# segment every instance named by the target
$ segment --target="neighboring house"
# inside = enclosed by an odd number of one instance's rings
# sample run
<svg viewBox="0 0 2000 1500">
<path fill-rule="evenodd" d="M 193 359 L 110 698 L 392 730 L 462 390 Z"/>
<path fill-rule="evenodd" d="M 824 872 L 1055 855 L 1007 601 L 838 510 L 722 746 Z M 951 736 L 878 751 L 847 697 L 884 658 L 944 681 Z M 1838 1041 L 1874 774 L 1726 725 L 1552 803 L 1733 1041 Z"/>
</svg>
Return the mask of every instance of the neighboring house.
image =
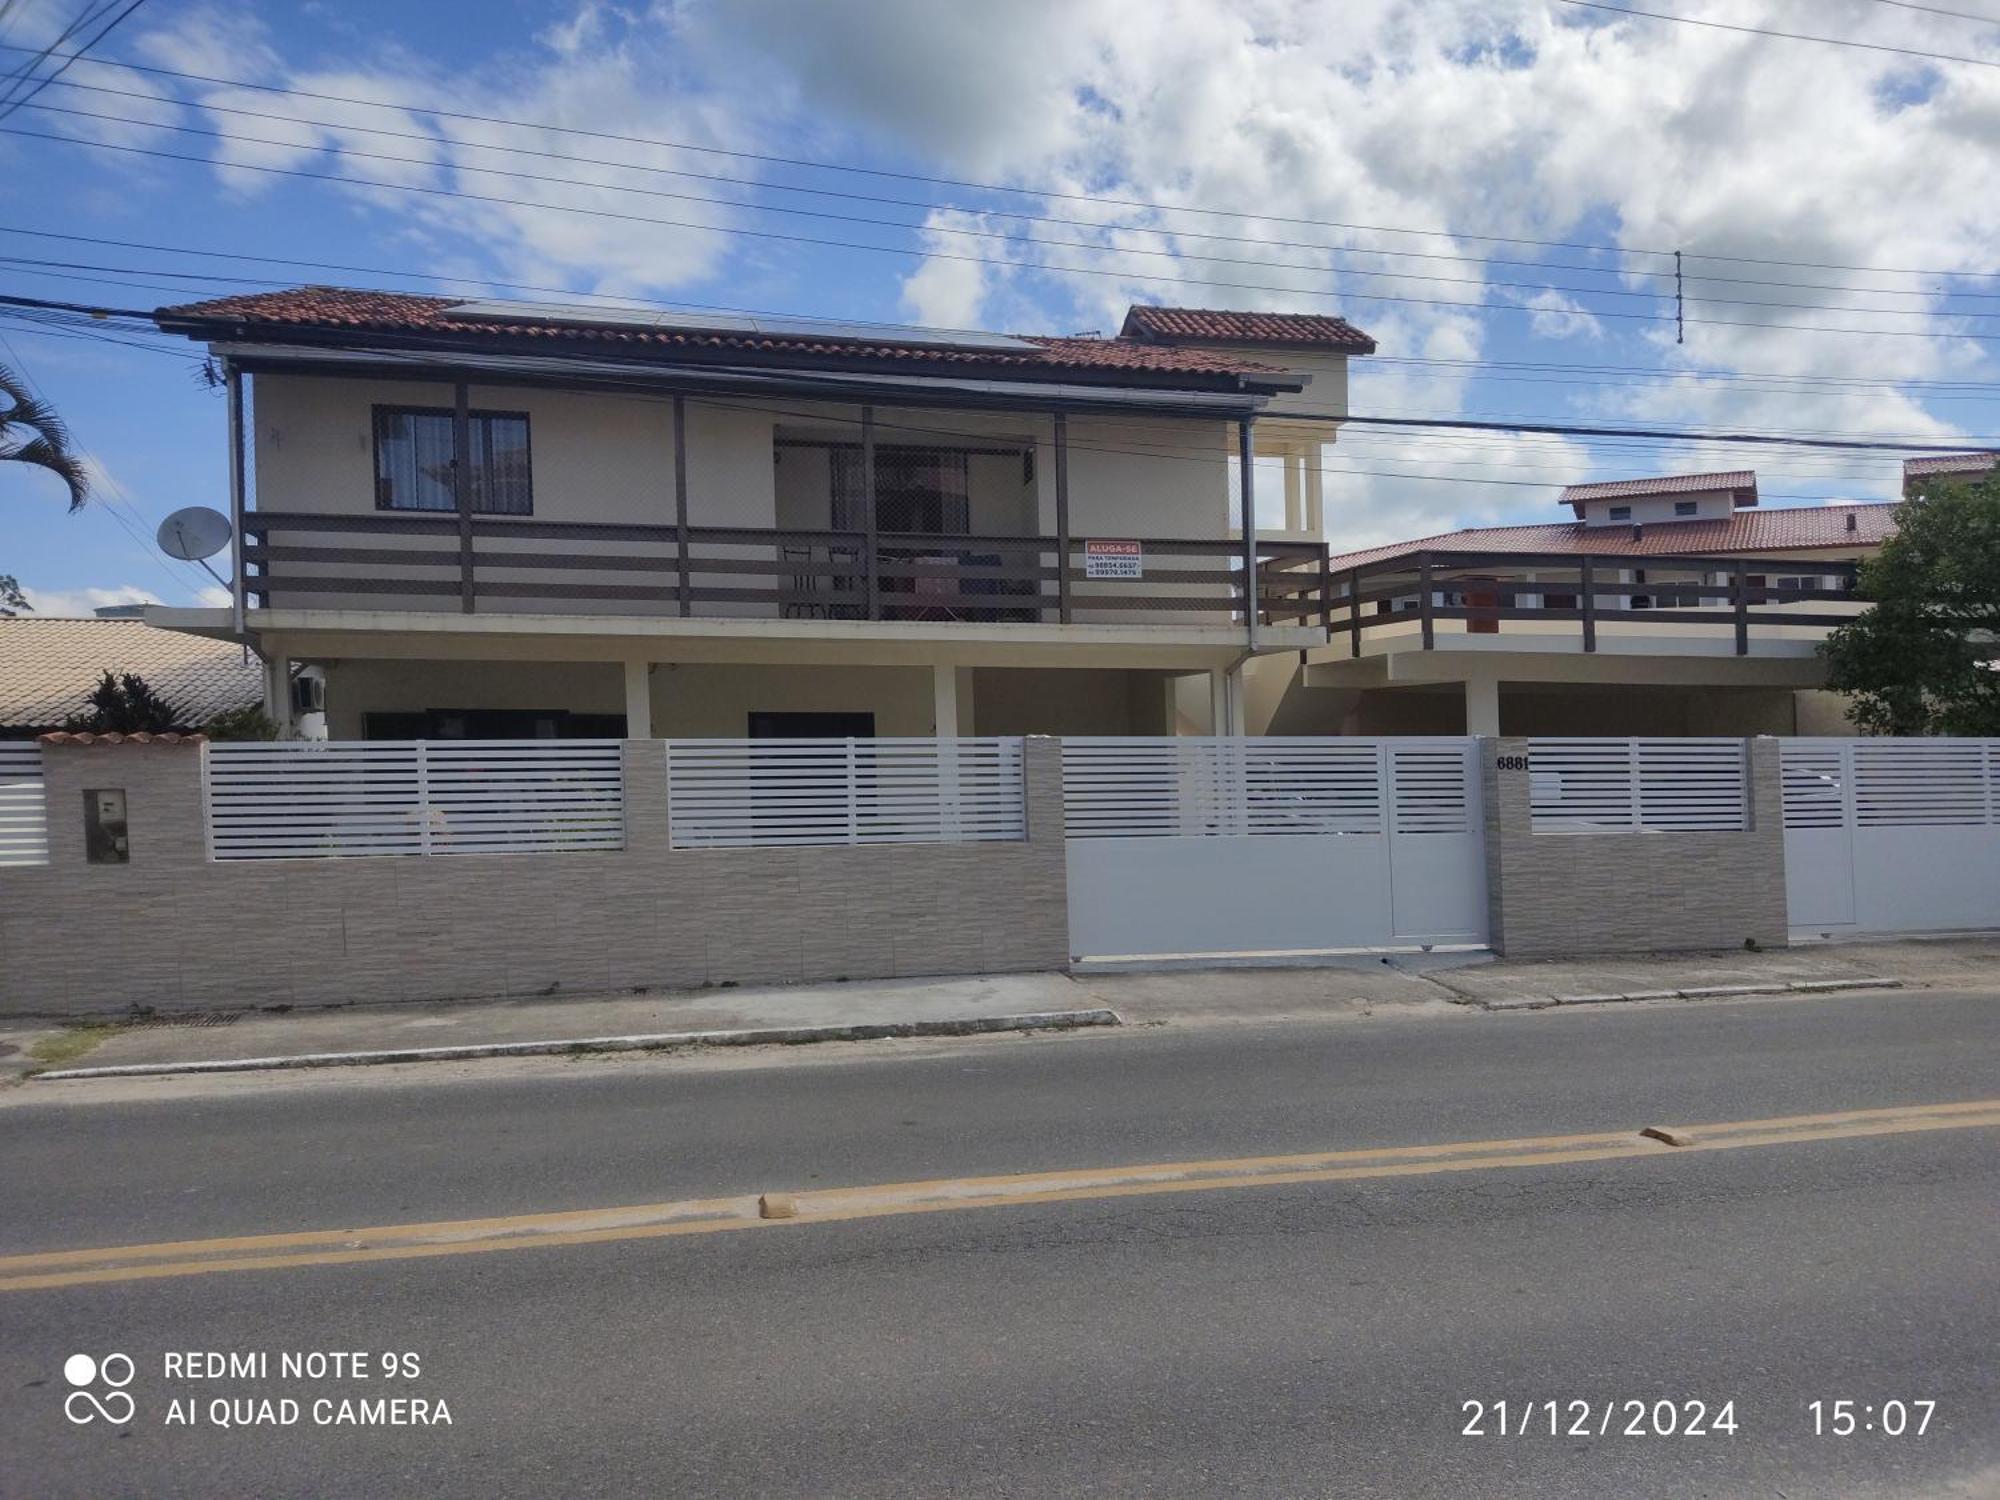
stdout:
<svg viewBox="0 0 2000 1500">
<path fill-rule="evenodd" d="M 159 326 L 205 343 L 228 370 L 241 418 L 243 609 L 152 609 L 155 625 L 248 642 L 270 661 L 323 665 L 331 737 L 883 735 L 1172 732 L 1179 679 L 1199 678 L 1192 702 L 1240 725 L 1242 664 L 1251 652 L 1293 651 L 1325 641 L 1319 455 L 1346 411 L 1346 359 L 1373 351 L 1369 336 L 1336 317 L 1135 308 L 1118 337 L 1029 337 L 304 288 L 159 310 Z M 1282 463 L 1286 524 L 1242 540 L 1240 444 L 1248 442 L 1273 486 Z M 1254 554 L 1262 601 L 1245 620 L 1245 551 Z"/>
<path fill-rule="evenodd" d="M 1850 596 L 1855 567 L 1894 530 L 1895 503 L 1762 509 L 1753 471 L 1735 471 L 1573 485 L 1559 495 L 1575 518 L 1561 523 L 1468 529 L 1340 555 L 1329 560 L 1337 582 L 1331 641 L 1294 668 L 1261 662 L 1252 698 L 1251 727 L 1268 733 L 1637 735 L 1847 733 L 1841 700 L 1818 689 L 1825 672 L 1815 650 L 1829 628 L 1863 607 Z"/>
<path fill-rule="evenodd" d="M 105 671 L 137 674 L 174 709 L 183 725 L 197 728 L 221 712 L 260 704 L 264 694 L 262 668 L 236 645 L 158 629 L 136 618 L 0 617 L 0 739 L 21 739 L 62 728 L 68 718 L 82 712 Z"/>
<path fill-rule="evenodd" d="M 1930 455 L 1906 459 L 1903 465 L 1903 491 L 1905 498 L 1917 498 L 1926 493 L 1933 493 L 1941 488 L 1980 480 L 1992 473 L 2000 455 L 1992 452 L 1975 452 L 1966 454 Z"/>
</svg>

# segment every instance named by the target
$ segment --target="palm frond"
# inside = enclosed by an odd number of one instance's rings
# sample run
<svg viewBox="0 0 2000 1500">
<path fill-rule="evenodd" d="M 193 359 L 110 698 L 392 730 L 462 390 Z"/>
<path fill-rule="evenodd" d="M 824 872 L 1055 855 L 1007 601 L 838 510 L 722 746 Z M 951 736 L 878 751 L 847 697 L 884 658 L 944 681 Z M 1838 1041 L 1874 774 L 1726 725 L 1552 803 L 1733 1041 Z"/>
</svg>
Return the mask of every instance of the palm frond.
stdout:
<svg viewBox="0 0 2000 1500">
<path fill-rule="evenodd" d="M 0 392 L 11 404 L 0 412 L 0 461 L 18 461 L 44 468 L 62 480 L 69 492 L 71 512 L 81 509 L 89 494 L 89 473 L 81 455 L 74 450 L 67 426 L 51 406 L 32 392 L 15 372 L 0 364 Z"/>
</svg>

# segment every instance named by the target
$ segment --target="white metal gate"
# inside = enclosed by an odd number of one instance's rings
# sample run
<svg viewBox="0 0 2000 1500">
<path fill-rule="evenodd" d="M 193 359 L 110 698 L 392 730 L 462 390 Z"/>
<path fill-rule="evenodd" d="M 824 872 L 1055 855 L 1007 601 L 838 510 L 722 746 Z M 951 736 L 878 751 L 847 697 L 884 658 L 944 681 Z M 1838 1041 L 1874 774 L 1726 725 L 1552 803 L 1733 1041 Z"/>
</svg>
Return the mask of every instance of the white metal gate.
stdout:
<svg viewBox="0 0 2000 1500">
<path fill-rule="evenodd" d="M 1468 738 L 1073 738 L 1062 742 L 1071 946 L 1078 957 L 1290 952 L 1435 945 L 1483 945 L 1487 939 L 1483 827 L 1476 740 Z"/>
<path fill-rule="evenodd" d="M 1781 744 L 1785 857 L 1790 926 L 1796 936 L 1965 930 L 2000 927 L 2000 739 L 1797 739 Z"/>
</svg>

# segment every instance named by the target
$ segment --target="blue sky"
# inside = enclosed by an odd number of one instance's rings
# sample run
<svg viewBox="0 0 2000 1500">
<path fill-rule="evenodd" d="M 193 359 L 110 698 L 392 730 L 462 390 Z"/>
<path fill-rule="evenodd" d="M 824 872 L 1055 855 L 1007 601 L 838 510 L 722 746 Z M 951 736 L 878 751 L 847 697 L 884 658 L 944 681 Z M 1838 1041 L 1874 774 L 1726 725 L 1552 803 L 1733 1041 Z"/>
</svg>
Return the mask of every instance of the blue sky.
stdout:
<svg viewBox="0 0 2000 1500">
<path fill-rule="evenodd" d="M 0 292 L 133 308 L 300 280 L 548 298 L 529 286 L 637 300 L 1031 331 L 1113 330 L 1128 300 L 1339 311 L 1377 336 L 1382 357 L 1359 363 L 1356 411 L 1992 442 L 2000 285 L 2000 66 L 1911 58 L 1909 50 L 2000 62 L 2000 28 L 1863 0 L 1673 0 L 1676 13 L 1863 41 L 1905 53 L 1815 45 L 1594 13 L 1553 0 L 1351 0 L 1338 11 L 1304 0 L 1022 0 L 972 7 L 933 0 L 403 3 L 244 5 L 147 0 L 91 53 L 0 122 Z M 135 349 L 0 317 L 0 356 L 60 407 L 99 472 L 99 499 L 68 517 L 55 484 L 11 464 L 0 470 L 0 561 L 47 611 L 141 596 L 186 602 L 209 580 L 155 552 L 151 532 L 169 510 L 224 501 L 223 406 L 187 345 Z M 1894 496 L 1897 464 L 1878 456 L 1350 429 L 1327 455 L 1330 535 L 1342 547 L 1470 524 L 1552 519 L 1562 482 L 1705 467 L 1757 467 L 1768 504 Z M 0 24 L 0 43 L 40 48 L 98 0 L 17 0 Z M 1670 250 L 1685 251 L 1687 342 L 1673 342 Z"/>
</svg>

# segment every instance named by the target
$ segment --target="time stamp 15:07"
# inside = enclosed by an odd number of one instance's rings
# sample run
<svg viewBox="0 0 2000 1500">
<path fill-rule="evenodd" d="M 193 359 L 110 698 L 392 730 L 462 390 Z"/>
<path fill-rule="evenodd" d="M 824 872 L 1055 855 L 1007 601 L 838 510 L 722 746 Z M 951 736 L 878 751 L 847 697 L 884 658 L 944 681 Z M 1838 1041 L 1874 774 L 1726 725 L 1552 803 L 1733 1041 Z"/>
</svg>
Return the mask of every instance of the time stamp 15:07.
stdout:
<svg viewBox="0 0 2000 1500">
<path fill-rule="evenodd" d="M 1733 1399 L 1715 1403 L 1699 1399 L 1574 1399 L 1520 1401 L 1467 1399 L 1459 1403 L 1461 1435 L 1473 1437 L 1545 1436 L 1563 1438 L 1630 1437 L 1733 1437 L 1746 1430 Z M 1805 1404 L 1799 1415 L 1811 1435 L 1836 1438 L 1873 1435 L 1920 1438 L 1931 1428 L 1938 1406 L 1937 1400 L 1894 1398 L 1877 1402 L 1845 1399 L 1817 1399 Z"/>
</svg>

